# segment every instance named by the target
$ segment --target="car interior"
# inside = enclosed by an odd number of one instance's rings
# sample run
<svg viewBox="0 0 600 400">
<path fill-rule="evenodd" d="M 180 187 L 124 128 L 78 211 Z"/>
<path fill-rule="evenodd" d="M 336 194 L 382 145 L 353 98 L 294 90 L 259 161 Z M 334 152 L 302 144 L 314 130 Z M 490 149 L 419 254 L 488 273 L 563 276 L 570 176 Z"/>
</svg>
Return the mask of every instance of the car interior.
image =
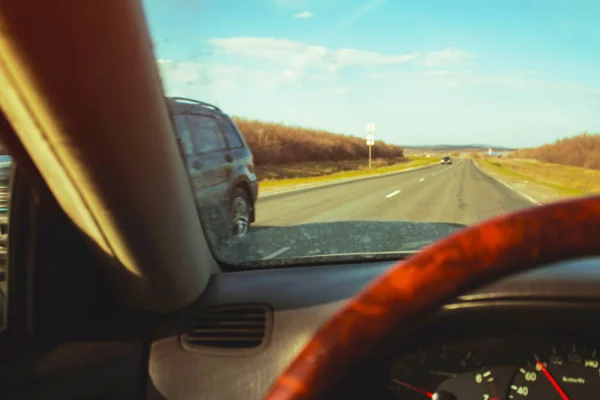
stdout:
<svg viewBox="0 0 600 400">
<path fill-rule="evenodd" d="M 137 0 L 75 1 L 2 1 L 0 44 L 0 138 L 13 156 L 8 236 L 5 308 L 0 334 L 0 398 L 5 399 L 363 399 L 593 399 L 600 393 L 600 322 L 600 197 L 589 197 L 537 206 L 465 228 L 413 254 L 384 260 L 343 262 L 333 259 L 316 264 L 245 269 L 217 260 L 205 237 L 173 129 L 141 4 Z"/>
</svg>

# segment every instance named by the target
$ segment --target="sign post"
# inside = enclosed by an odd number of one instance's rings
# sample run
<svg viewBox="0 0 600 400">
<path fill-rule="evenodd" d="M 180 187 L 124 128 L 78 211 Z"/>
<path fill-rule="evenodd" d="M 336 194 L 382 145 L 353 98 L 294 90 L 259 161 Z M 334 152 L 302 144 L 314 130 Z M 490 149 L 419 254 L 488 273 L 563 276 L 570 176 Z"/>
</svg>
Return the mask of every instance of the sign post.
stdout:
<svg viewBox="0 0 600 400">
<path fill-rule="evenodd" d="M 375 123 L 367 123 L 367 135 L 366 142 L 368 146 L 369 150 L 369 170 L 371 170 L 372 160 L 371 162 L 372 154 L 372 149 L 371 149 L 374 144 L 374 141 Z"/>
</svg>

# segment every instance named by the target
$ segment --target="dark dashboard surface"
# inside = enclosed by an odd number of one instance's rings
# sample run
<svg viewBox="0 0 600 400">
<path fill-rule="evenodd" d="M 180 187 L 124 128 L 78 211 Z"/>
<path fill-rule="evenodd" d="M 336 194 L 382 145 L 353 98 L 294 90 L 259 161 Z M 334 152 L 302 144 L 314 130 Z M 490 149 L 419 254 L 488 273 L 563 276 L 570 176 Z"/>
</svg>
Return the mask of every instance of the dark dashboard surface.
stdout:
<svg viewBox="0 0 600 400">
<path fill-rule="evenodd" d="M 359 372 L 361 379 L 352 376 L 346 389 L 361 398 L 404 399 L 494 399 L 563 399 L 537 364 L 536 355 L 563 387 L 567 384 L 571 400 L 580 399 L 592 390 L 600 389 L 600 374 L 596 349 L 600 353 L 600 322 L 596 322 L 600 309 L 600 258 L 588 258 L 557 264 L 507 278 L 478 289 L 449 302 L 409 331 L 399 332 L 396 346 L 379 353 Z M 268 343 L 255 352 L 223 355 L 199 351 L 192 352 L 182 346 L 181 338 L 191 322 L 183 316 L 166 322 L 156 331 L 149 362 L 151 393 L 159 393 L 167 398 L 194 398 L 200 392 L 205 399 L 261 399 L 272 383 L 324 321 L 352 296 L 394 263 L 375 263 L 248 271 L 223 274 L 214 277 L 205 293 L 194 306 L 196 315 L 214 306 L 244 304 L 266 304 L 273 310 Z M 557 364 L 558 356 L 564 361 L 564 368 Z"/>
</svg>

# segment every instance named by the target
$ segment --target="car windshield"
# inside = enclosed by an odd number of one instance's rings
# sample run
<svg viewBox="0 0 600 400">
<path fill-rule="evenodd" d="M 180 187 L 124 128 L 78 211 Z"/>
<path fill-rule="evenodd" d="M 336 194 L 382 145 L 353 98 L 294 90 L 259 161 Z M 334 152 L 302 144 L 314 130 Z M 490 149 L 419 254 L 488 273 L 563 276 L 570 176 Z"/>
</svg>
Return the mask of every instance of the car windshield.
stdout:
<svg viewBox="0 0 600 400">
<path fill-rule="evenodd" d="M 600 2 L 509 0 L 495 3 L 471 0 L 441 1 L 341 0 L 143 0 L 144 7 L 176 137 L 205 232 L 216 258 L 226 265 L 238 267 L 308 264 L 325 259 L 400 258 L 463 228 L 495 216 L 568 198 L 600 193 L 600 134 L 600 84 L 599 27 Z"/>
</svg>

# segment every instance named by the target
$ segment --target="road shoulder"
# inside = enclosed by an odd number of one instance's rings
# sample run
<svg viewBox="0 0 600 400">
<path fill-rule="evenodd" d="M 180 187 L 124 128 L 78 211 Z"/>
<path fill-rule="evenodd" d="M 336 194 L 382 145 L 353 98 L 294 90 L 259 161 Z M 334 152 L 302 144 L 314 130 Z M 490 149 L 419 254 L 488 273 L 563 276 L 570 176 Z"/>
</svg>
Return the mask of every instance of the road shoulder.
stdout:
<svg viewBox="0 0 600 400">
<path fill-rule="evenodd" d="M 530 202 L 534 204 L 539 205 L 554 202 L 568 197 L 570 197 L 560 193 L 555 189 L 551 187 L 524 179 L 503 174 L 497 172 L 492 169 L 485 166 L 485 163 L 478 162 L 478 160 L 473 159 L 474 164 L 479 171 L 500 183 Z"/>
</svg>

